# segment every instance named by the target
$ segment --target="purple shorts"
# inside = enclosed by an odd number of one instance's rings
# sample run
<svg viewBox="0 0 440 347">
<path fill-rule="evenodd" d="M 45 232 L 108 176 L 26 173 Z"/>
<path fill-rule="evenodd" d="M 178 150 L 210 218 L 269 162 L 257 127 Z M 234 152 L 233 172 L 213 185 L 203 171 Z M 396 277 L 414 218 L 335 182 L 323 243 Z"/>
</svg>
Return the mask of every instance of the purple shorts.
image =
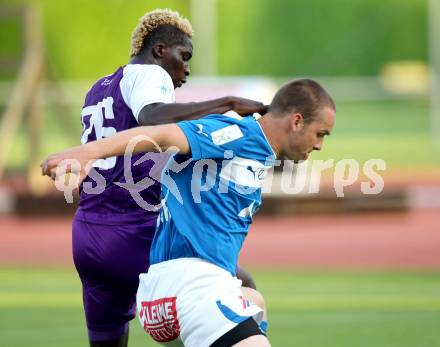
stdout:
<svg viewBox="0 0 440 347">
<path fill-rule="evenodd" d="M 136 296 L 139 280 L 139 274 L 147 271 L 149 266 L 149 254 L 156 223 L 155 219 L 143 225 L 104 225 L 84 222 L 75 218 L 72 227 L 72 241 L 74 262 L 83 286 L 83 302 L 90 341 L 106 341 L 115 339 L 128 331 L 128 322 L 136 316 L 135 306 Z"/>
</svg>

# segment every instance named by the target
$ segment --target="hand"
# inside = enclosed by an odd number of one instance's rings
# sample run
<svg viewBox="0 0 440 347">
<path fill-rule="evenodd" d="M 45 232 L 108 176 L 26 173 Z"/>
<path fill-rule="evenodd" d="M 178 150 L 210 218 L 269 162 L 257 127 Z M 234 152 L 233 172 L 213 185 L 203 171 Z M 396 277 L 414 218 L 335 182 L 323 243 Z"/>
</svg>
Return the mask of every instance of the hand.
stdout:
<svg viewBox="0 0 440 347">
<path fill-rule="evenodd" d="M 50 155 L 39 164 L 42 169 L 42 175 L 46 175 L 52 178 L 52 180 L 56 180 L 58 176 L 61 176 L 67 173 L 71 173 L 79 175 L 79 184 L 83 181 L 95 160 L 92 153 L 87 146 L 76 146 L 55 154 Z"/>
<path fill-rule="evenodd" d="M 267 112 L 268 106 L 260 102 L 249 99 L 236 97 L 233 97 L 232 102 L 233 111 L 237 113 L 242 116 L 251 115 L 254 113 L 258 113 L 262 115 L 263 115 Z"/>
</svg>

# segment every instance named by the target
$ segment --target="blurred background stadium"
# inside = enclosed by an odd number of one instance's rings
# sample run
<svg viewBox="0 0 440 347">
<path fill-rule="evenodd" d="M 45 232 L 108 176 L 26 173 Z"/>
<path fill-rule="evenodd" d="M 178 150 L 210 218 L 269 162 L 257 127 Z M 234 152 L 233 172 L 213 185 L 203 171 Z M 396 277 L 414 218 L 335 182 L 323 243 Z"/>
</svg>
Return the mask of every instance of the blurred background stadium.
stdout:
<svg viewBox="0 0 440 347">
<path fill-rule="evenodd" d="M 1 0 L 0 8 L 0 346 L 86 346 L 86 333 L 81 304 L 80 284 L 71 261 L 70 221 L 75 206 L 68 205 L 49 179 L 40 177 L 38 163 L 47 154 L 79 143 L 81 106 L 86 92 L 96 79 L 127 63 L 131 31 L 144 12 L 160 7 L 174 8 L 190 19 L 195 27 L 195 51 L 189 83 L 176 93 L 178 101 L 200 100 L 227 95 L 253 97 L 269 102 L 275 90 L 287 79 L 309 77 L 319 80 L 335 98 L 338 110 L 334 132 L 314 159 L 356 159 L 361 168 L 368 159 L 384 159 L 387 169 L 378 171 L 384 180 L 384 190 L 376 195 L 361 194 L 362 176 L 345 190 L 345 197 L 337 197 L 334 186 L 337 179 L 334 168 L 323 171 L 319 193 L 282 194 L 281 172 L 276 172 L 272 193 L 267 193 L 260 216 L 256 218 L 242 253 L 241 262 L 252 270 L 268 304 L 270 325 L 269 336 L 274 346 L 440 346 L 440 140 L 440 2 L 436 0 L 186 0 L 152 1 L 130 0 L 23 1 Z M 131 346 L 153 346 L 135 321 L 131 337 Z"/>
</svg>

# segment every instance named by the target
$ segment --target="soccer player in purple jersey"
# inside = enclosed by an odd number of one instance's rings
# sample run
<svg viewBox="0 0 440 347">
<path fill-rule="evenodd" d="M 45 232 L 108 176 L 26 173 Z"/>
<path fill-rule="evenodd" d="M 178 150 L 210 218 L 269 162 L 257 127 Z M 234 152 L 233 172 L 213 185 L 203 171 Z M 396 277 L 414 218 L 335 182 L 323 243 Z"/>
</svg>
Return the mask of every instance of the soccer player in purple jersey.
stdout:
<svg viewBox="0 0 440 347">
<path fill-rule="evenodd" d="M 149 252 L 155 229 L 158 209 L 144 207 L 158 206 L 160 202 L 160 182 L 150 180 L 138 193 L 145 206 L 134 199 L 127 188 L 130 182 L 138 182 L 147 176 L 155 163 L 163 161 L 163 157 L 152 154 L 149 160 L 136 164 L 142 155 L 133 156 L 131 163 L 130 179 L 127 183 L 123 157 L 114 157 L 101 160 L 94 164 L 95 169 L 106 181 L 105 189 L 96 194 L 96 181 L 91 177 L 87 177 L 80 188 L 80 202 L 73 221 L 73 252 L 74 262 L 83 286 L 83 301 L 87 324 L 89 340 L 92 347 L 105 346 L 127 346 L 129 321 L 135 317 L 135 297 L 140 274 L 149 268 Z M 83 127 L 81 142 L 86 143 L 108 137 L 120 131 L 143 125 L 156 125 L 197 118 L 212 113 L 222 113 L 233 110 L 240 114 L 264 113 L 266 108 L 261 102 L 235 97 L 228 97 L 197 103 L 175 103 L 174 89 L 182 86 L 190 72 L 188 64 L 193 52 L 191 23 L 177 13 L 169 10 L 155 10 L 144 15 L 132 34 L 131 59 L 129 64 L 119 68 L 112 74 L 97 81 L 87 94 L 81 116 Z M 239 276 L 247 280 L 247 286 L 254 286 L 252 281 L 244 270 L 239 269 Z"/>
</svg>

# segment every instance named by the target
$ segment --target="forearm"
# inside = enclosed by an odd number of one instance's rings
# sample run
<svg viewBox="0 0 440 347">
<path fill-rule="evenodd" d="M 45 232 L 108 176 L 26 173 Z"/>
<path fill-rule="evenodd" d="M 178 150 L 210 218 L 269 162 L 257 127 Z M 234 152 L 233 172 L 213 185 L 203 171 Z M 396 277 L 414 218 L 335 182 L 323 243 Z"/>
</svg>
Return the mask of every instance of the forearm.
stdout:
<svg viewBox="0 0 440 347">
<path fill-rule="evenodd" d="M 90 142 L 84 145 L 70 148 L 58 153 L 50 155 L 41 162 L 42 173 L 55 179 L 57 172 L 57 167 L 65 160 L 76 160 L 79 164 L 80 172 L 85 173 L 88 164 L 98 159 L 102 159 L 114 156 L 124 155 L 128 146 L 130 155 L 147 152 L 162 152 L 172 147 L 181 154 L 186 154 L 190 153 L 190 149 L 188 141 L 183 131 L 175 124 L 167 124 L 169 125 L 151 126 L 143 126 L 120 132 L 108 138 Z M 71 165 L 66 172 L 75 172 L 75 167 Z"/>
<path fill-rule="evenodd" d="M 154 125 L 171 123 L 175 123 L 180 121 L 198 119 L 209 114 L 215 113 L 220 114 L 233 110 L 233 97 L 224 97 L 222 98 L 200 102 L 181 103 L 152 105 L 150 109 L 148 106 L 143 110 L 142 110 L 139 116 L 139 123 L 142 125 Z"/>
<path fill-rule="evenodd" d="M 124 154 L 129 144 L 133 143 L 133 149 L 132 154 L 136 154 L 146 152 L 155 152 L 167 149 L 162 145 L 162 140 L 159 132 L 155 132 L 155 127 L 143 126 L 141 127 L 135 128 L 119 132 L 111 137 L 102 139 L 97 141 L 93 141 L 83 145 L 85 150 L 95 159 L 107 158 L 114 156 L 119 156 Z"/>
<path fill-rule="evenodd" d="M 182 107 L 182 111 L 181 115 L 178 115 L 176 121 L 186 120 L 193 119 L 198 119 L 209 114 L 222 114 L 234 109 L 233 108 L 233 97 L 225 97 L 217 99 L 201 102 L 194 102 L 183 104 L 170 104 L 166 106 L 178 106 Z"/>
</svg>

